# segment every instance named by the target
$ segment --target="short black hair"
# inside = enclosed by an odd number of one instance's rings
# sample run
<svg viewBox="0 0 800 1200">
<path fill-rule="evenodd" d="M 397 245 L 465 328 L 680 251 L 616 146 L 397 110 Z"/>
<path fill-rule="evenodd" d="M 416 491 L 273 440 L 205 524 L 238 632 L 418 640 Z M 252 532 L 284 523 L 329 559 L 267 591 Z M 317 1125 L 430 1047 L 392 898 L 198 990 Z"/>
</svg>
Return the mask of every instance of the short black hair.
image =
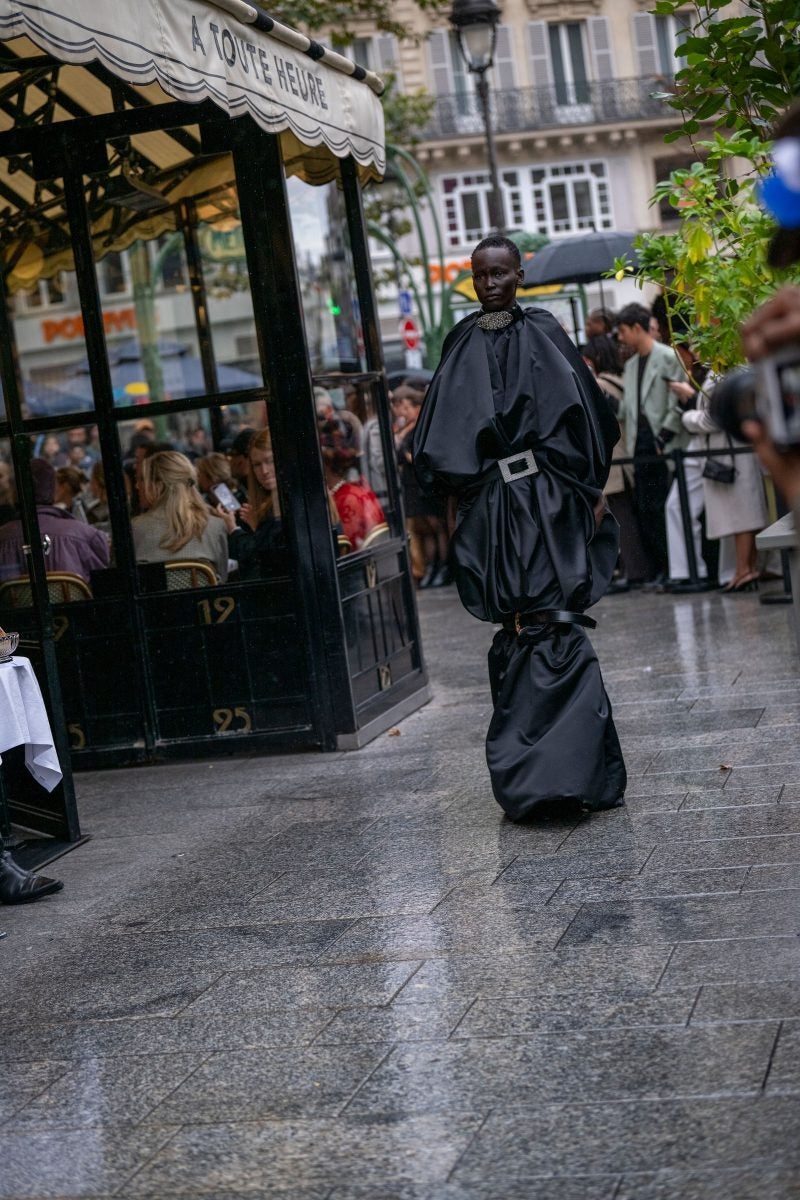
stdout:
<svg viewBox="0 0 800 1200">
<path fill-rule="evenodd" d="M 637 302 L 632 302 L 623 307 L 619 312 L 617 316 L 617 321 L 618 325 L 625 325 L 630 327 L 638 325 L 648 332 L 651 314 L 650 310 L 644 305 Z"/>
<path fill-rule="evenodd" d="M 508 251 L 512 256 L 518 267 L 521 267 L 521 254 L 518 246 L 510 239 L 502 235 L 496 234 L 492 234 L 481 240 L 472 251 L 471 260 L 473 259 L 476 253 L 485 249 L 494 248 L 502 248 Z"/>
</svg>

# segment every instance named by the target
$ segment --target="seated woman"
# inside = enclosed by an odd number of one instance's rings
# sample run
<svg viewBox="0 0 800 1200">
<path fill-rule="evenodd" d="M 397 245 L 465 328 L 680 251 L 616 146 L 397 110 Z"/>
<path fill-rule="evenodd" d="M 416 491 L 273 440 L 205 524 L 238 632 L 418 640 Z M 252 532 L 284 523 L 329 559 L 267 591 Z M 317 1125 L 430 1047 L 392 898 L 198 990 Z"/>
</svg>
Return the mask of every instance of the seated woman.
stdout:
<svg viewBox="0 0 800 1200">
<path fill-rule="evenodd" d="M 68 512 L 78 520 L 88 524 L 88 519 L 83 495 L 87 480 L 82 470 L 72 466 L 65 466 L 56 469 L 56 485 L 54 506 Z"/>
<path fill-rule="evenodd" d="M 345 536 L 355 550 L 360 549 L 367 537 L 375 527 L 385 522 L 385 516 L 376 495 L 360 474 L 353 480 L 352 475 L 357 468 L 360 450 L 354 427 L 334 412 L 324 417 L 318 416 L 318 426 L 326 483 Z"/>
<path fill-rule="evenodd" d="M 86 514 L 89 524 L 93 525 L 106 533 L 110 533 L 110 515 L 103 462 L 99 461 L 92 466 L 88 488 L 88 497 L 85 501 Z"/>
<path fill-rule="evenodd" d="M 194 469 L 187 457 L 175 451 L 163 451 L 144 459 L 141 465 L 141 488 L 148 510 L 133 519 L 131 524 L 137 562 L 155 562 L 200 560 L 210 563 L 221 583 L 227 579 L 228 565 L 227 537 L 224 522 L 209 509 L 198 492 Z"/>
<path fill-rule="evenodd" d="M 198 487 L 205 500 L 215 511 L 220 503 L 219 497 L 214 494 L 214 489 L 220 484 L 225 485 L 239 502 L 243 503 L 246 497 L 238 488 L 237 483 L 233 476 L 230 463 L 226 455 L 219 452 L 213 452 L 196 459 L 195 466 L 197 477 Z"/>
<path fill-rule="evenodd" d="M 215 510 L 223 520 L 228 533 L 228 551 L 230 558 L 238 562 L 239 578 L 243 580 L 257 578 L 262 575 L 262 555 L 284 547 L 276 474 L 270 433 L 268 429 L 262 429 L 250 441 L 248 456 L 247 501 L 237 513 L 227 511 L 220 506 Z"/>
</svg>

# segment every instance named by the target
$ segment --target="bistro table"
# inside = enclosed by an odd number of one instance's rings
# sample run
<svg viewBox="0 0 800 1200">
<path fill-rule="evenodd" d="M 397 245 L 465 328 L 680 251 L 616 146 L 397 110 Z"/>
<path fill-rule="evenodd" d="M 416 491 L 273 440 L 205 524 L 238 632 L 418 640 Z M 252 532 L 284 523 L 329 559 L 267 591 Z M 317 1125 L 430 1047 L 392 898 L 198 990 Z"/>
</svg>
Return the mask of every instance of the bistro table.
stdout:
<svg viewBox="0 0 800 1200">
<path fill-rule="evenodd" d="M 62 774 L 40 688 L 29 659 L 15 655 L 8 661 L 0 663 L 0 754 L 18 746 L 24 746 L 25 765 L 37 783 L 50 792 L 61 782 Z M 0 770 L 0 853 L 4 875 L 8 876 L 10 886 L 21 899 L 34 899 L 60 889 L 61 884 L 25 871 L 15 863 L 9 849 L 13 841 L 2 770 Z"/>
</svg>

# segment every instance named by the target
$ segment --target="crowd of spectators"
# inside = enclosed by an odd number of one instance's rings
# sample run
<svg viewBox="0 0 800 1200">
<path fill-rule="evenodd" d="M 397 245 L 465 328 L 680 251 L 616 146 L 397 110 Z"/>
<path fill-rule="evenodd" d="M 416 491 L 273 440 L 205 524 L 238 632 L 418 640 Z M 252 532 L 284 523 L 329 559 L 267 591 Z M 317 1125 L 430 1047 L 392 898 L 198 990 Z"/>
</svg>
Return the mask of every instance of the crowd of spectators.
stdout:
<svg viewBox="0 0 800 1200">
<path fill-rule="evenodd" d="M 617 315 L 606 309 L 595 309 L 586 319 L 587 341 L 580 351 L 612 405 L 620 423 L 621 438 L 606 490 L 606 499 L 621 528 L 620 564 L 610 591 L 617 592 L 641 586 L 676 592 L 716 586 L 728 594 L 755 591 L 763 573 L 757 561 L 755 537 L 768 521 L 763 475 L 754 455 L 731 453 L 743 443 L 735 443 L 712 422 L 708 402 L 716 380 L 700 365 L 690 343 L 678 333 L 668 345 L 671 332 L 655 303 L 652 311 L 640 303 L 627 304 Z M 692 541 L 698 579 L 691 581 L 680 490 L 672 462 L 674 449 L 689 453 L 683 460 Z"/>
<path fill-rule="evenodd" d="M 606 500 L 621 528 L 621 552 L 612 592 L 643 586 L 678 591 L 688 586 L 690 573 L 680 496 L 670 452 L 678 448 L 691 453 L 683 460 L 695 562 L 701 586 L 721 586 L 727 593 L 755 590 L 760 576 L 754 537 L 768 522 L 762 472 L 754 455 L 730 454 L 734 444 L 712 423 L 708 397 L 715 386 L 684 339 L 668 345 L 670 330 L 655 310 L 633 303 L 616 314 L 602 307 L 587 315 L 582 355 L 617 414 L 622 434 L 605 492 Z M 268 570 L 268 559 L 284 546 L 281 511 L 270 432 L 236 424 L 217 451 L 203 423 L 164 438 L 153 421 L 145 417 L 128 430 L 123 465 L 136 558 L 143 563 L 199 560 L 210 565 L 217 580 L 257 578 Z M 48 569 L 73 571 L 89 583 L 91 572 L 113 563 L 108 497 L 96 426 L 37 436 L 33 446 L 34 486 L 42 530 L 49 534 Z M 340 553 L 356 551 L 388 532 L 389 497 L 383 437 L 378 417 L 355 391 L 315 388 L 318 432 L 332 527 Z M 451 517 L 446 502 L 422 490 L 411 460 L 411 440 L 429 382 L 411 371 L 389 392 L 392 442 L 404 504 L 413 578 L 419 587 L 440 587 L 452 582 L 448 560 Z M 10 465 L 0 460 L 0 577 L 23 576 L 26 570 Z M 708 459 L 730 465 L 730 472 L 707 472 Z"/>
</svg>

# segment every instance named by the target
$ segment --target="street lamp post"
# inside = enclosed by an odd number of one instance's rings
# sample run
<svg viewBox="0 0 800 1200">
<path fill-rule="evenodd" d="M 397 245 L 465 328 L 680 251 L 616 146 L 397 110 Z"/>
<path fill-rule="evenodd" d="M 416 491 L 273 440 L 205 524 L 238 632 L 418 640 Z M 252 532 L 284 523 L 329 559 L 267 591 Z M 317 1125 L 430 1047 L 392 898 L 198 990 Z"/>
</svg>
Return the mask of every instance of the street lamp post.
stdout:
<svg viewBox="0 0 800 1200">
<path fill-rule="evenodd" d="M 449 19 L 457 34 L 460 52 L 469 72 L 476 75 L 476 89 L 480 103 L 484 125 L 490 180 L 489 209 L 491 224 L 496 231 L 502 234 L 505 230 L 504 204 L 499 180 L 490 105 L 489 85 L 486 73 L 492 66 L 497 34 L 497 26 L 501 13 L 495 0 L 454 0 Z"/>
</svg>

